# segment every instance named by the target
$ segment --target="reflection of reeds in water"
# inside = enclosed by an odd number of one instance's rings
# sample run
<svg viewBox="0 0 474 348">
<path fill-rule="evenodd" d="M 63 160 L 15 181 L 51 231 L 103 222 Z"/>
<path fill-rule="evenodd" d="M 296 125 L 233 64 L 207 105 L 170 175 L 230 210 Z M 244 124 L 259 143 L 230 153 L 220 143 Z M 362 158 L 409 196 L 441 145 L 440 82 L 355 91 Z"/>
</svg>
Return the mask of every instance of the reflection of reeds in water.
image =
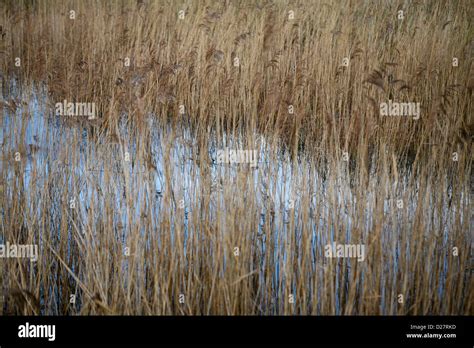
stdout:
<svg viewBox="0 0 474 348">
<path fill-rule="evenodd" d="M 173 155 L 175 146 L 182 146 L 184 153 L 191 151 L 192 142 L 160 131 L 165 153 L 163 157 L 149 156 L 136 159 L 138 163 L 145 163 L 150 172 L 137 171 L 131 176 L 114 166 L 121 161 L 121 155 L 107 146 L 113 141 L 133 145 L 142 140 L 136 132 L 129 138 L 120 139 L 117 134 L 111 133 L 90 148 L 109 149 L 88 159 L 97 167 L 83 177 L 64 184 L 81 166 L 77 160 L 79 152 L 70 153 L 72 163 L 52 174 L 55 190 L 45 196 L 40 187 L 49 186 L 48 180 L 31 183 L 24 191 L 34 200 L 41 196 L 45 207 L 65 206 L 60 209 L 69 209 L 67 201 L 61 204 L 64 191 L 90 193 L 85 200 L 78 200 L 76 209 L 68 212 L 71 228 L 62 227 L 58 220 L 61 215 L 54 207 L 31 217 L 37 232 L 55 248 L 55 254 L 49 255 L 43 251 L 39 261 L 41 265 L 58 263 L 70 267 L 61 271 L 82 279 L 79 292 L 85 301 L 77 310 L 81 314 L 146 313 L 181 313 L 180 307 L 163 307 L 143 290 L 139 302 L 124 293 L 94 292 L 97 282 L 107 281 L 102 273 L 93 277 L 88 270 L 92 267 L 115 276 L 107 280 L 112 288 L 123 282 L 134 281 L 133 290 L 139 291 L 146 281 L 147 287 L 157 289 L 171 279 L 173 289 L 193 295 L 193 287 L 199 287 L 197 294 L 208 297 L 211 290 L 218 296 L 202 307 L 191 297 L 191 307 L 183 313 L 302 313 L 326 314 L 333 313 L 423 313 L 426 308 L 444 313 L 468 310 L 469 285 L 465 281 L 465 272 L 469 272 L 467 227 L 455 218 L 447 223 L 447 231 L 431 222 L 426 213 L 431 212 L 436 220 L 447 213 L 467 216 L 470 207 L 460 197 L 469 189 L 467 185 L 457 186 L 451 194 L 454 198 L 451 208 L 446 205 L 447 182 L 431 176 L 430 172 L 440 173 L 447 170 L 432 160 L 413 169 L 420 175 L 409 174 L 392 153 L 381 154 L 370 177 L 357 163 L 351 175 L 347 164 L 336 160 L 336 154 L 329 152 L 329 172 L 325 179 L 318 177 L 319 164 L 310 155 L 301 162 L 279 162 L 271 148 L 266 149 L 262 165 L 254 171 L 234 165 L 211 164 L 201 150 L 192 161 L 180 152 Z M 324 245 L 332 240 L 364 243 L 367 248 L 367 263 L 360 264 L 353 260 L 332 260 L 324 258 Z M 237 310 L 220 308 L 220 298 L 236 295 L 256 299 L 258 306 L 251 303 Z M 303 303 L 294 307 L 277 304 L 279 298 L 286 298 L 286 286 L 296 287 L 295 292 Z M 391 305 L 398 298 L 382 289 L 398 289 L 408 295 L 407 306 Z M 441 285 L 448 287 L 441 293 L 436 292 L 426 303 L 421 288 Z M 60 249 L 64 243 L 71 243 L 78 258 L 72 260 Z M 288 209 L 288 198 L 281 191 L 287 184 L 296 203 L 294 210 Z M 181 290 L 180 276 L 185 278 L 192 261 L 194 276 L 185 280 L 192 285 Z M 70 147 L 51 148 L 50 155 L 71 152 Z M 458 246 L 462 253 L 459 259 L 452 258 L 452 245 Z M 55 285 L 45 272 L 36 281 Z M 404 199 L 405 209 L 400 210 L 394 205 L 398 196 Z M 53 301 L 61 303 L 62 298 L 54 298 L 41 309 L 47 313 Z M 130 266 L 139 267 L 144 278 L 130 271 Z M 448 298 L 456 308 L 445 309 L 444 298 Z M 421 270 L 426 261 L 431 264 L 429 275 Z M 452 291 L 466 292 L 465 297 L 452 297 Z M 65 237 L 58 241 L 49 231 L 56 231 Z M 18 303 L 28 313 L 36 313 L 32 307 Z M 72 129 L 62 139 L 68 139 L 79 131 Z M 14 308 L 15 298 L 11 296 L 8 307 L 11 312 Z M 282 173 L 293 167 L 293 174 L 284 178 Z M 14 236 L 20 231 L 8 228 L 7 235 Z M 222 173 L 200 170 L 210 166 Z M 359 185 L 350 185 L 348 181 L 352 175 Z M 147 301 L 147 309 L 139 309 L 141 301 Z M 52 224 L 46 230 L 40 226 L 47 221 Z M 12 194 L 10 183 L 3 194 Z M 234 256 L 234 247 L 239 247 L 240 256 Z M 31 229 L 30 242 L 34 241 L 35 232 Z M 161 189 L 148 191 L 158 183 Z M 165 297 L 172 301 L 172 294 L 165 292 Z M 137 214 L 133 210 L 145 202 Z M 124 256 L 124 248 L 129 248 L 129 256 Z M 266 289 L 263 295 L 255 289 Z M 112 259 L 105 258 L 104 249 Z M 438 190 L 429 189 L 435 183 Z M 450 242 L 440 244 L 445 237 Z M 184 265 L 174 267 L 171 262 Z M 257 175 L 256 186 L 252 175 Z"/>
<path fill-rule="evenodd" d="M 1 106 L 0 239 L 40 245 L 40 255 L 36 265 L 14 259 L 3 260 L 2 287 L 13 295 L 6 297 L 6 313 L 27 314 L 472 314 L 474 295 L 470 271 L 470 185 L 472 157 L 472 82 L 469 64 L 467 3 L 411 3 L 408 20 L 397 22 L 395 5 L 364 2 L 354 10 L 335 3 L 329 6 L 319 2 L 280 2 L 260 5 L 211 2 L 205 11 L 197 1 L 187 5 L 185 20 L 175 19 L 183 3 L 125 1 L 119 6 L 90 1 L 72 2 L 46 1 L 35 4 L 35 16 L 26 16 L 30 8 L 22 2 L 7 1 L 0 9 L 0 23 L 10 29 L 0 41 L 1 75 L 25 87 L 46 82 L 49 104 L 65 100 L 97 103 L 97 118 L 54 116 L 50 109 L 29 110 L 30 117 L 20 116 L 41 100 L 28 100 L 29 90 L 23 87 L 21 96 L 12 96 L 4 82 Z M 215 151 L 224 148 L 259 150 L 258 167 L 215 163 Z M 406 117 L 380 117 L 379 105 L 390 100 L 422 103 L 422 115 L 419 121 Z M 365 244 L 366 261 L 324 258 L 324 246 L 331 242 Z M 82 15 L 73 22 L 64 15 L 72 6 Z M 11 65 L 18 52 L 22 52 L 21 70 Z M 451 66 L 453 51 L 459 57 L 459 67 Z M 296 10 L 296 20 L 286 18 L 289 8 Z M 23 16 L 32 30 L 24 36 Z M 445 13 L 456 20 L 456 26 L 445 22 Z M 73 293 L 79 298 L 74 306 L 68 302 Z M 178 295 L 185 294 L 185 304 L 179 304 Z M 21 161 L 14 162 L 15 152 L 21 153 Z M 262 149 L 255 145 L 264 138 Z M 347 56 L 350 65 L 341 65 Z"/>
</svg>

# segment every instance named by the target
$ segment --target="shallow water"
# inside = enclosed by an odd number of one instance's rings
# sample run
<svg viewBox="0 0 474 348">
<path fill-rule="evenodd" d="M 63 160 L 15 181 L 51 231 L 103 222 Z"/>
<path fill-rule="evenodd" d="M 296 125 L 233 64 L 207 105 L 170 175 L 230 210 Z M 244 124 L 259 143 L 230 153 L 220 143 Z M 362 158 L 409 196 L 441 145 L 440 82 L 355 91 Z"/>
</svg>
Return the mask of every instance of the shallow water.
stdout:
<svg viewBox="0 0 474 348">
<path fill-rule="evenodd" d="M 169 218 L 172 248 L 178 246 L 175 234 L 182 232 L 183 252 L 187 254 L 188 243 L 192 240 L 199 211 L 207 212 L 207 198 L 210 202 L 209 216 L 211 221 L 222 219 L 218 226 L 226 226 L 227 214 L 232 214 L 242 203 L 236 194 L 246 192 L 255 203 L 259 224 L 255 227 L 254 246 L 262 256 L 271 244 L 272 258 L 263 257 L 259 262 L 257 271 L 261 282 L 266 279 L 268 262 L 273 262 L 271 283 L 275 291 L 286 281 L 285 265 L 292 260 L 299 260 L 305 249 L 303 233 L 309 233 L 312 276 L 324 279 L 328 261 L 324 259 L 324 245 L 353 240 L 351 233 L 357 225 L 366 244 L 373 233 L 377 188 L 373 182 L 358 202 L 347 172 L 332 173 L 330 181 L 302 160 L 297 166 L 283 158 L 276 162 L 264 138 L 259 138 L 257 168 L 237 164 L 231 165 L 215 163 L 217 144 L 210 141 L 208 166 L 200 165 L 194 158 L 196 150 L 190 131 L 184 130 L 167 151 L 166 145 L 169 140 L 151 114 L 147 120 L 151 135 L 151 160 L 156 168 L 152 169 L 135 157 L 140 145 L 128 132 L 125 121 L 120 125 L 121 143 L 112 144 L 106 139 L 94 140 L 84 125 L 65 126 L 63 120 L 47 107 L 44 95 L 36 92 L 28 104 L 14 113 L 4 110 L 0 132 L 3 155 L 0 170 L 5 188 L 22 185 L 23 190 L 20 196 L 11 189 L 6 190 L 10 201 L 24 197 L 27 209 L 24 213 L 27 221 L 37 216 L 51 215 L 51 219 L 58 222 L 65 218 L 61 207 L 65 200 L 73 205 L 79 221 L 84 226 L 70 226 L 68 230 L 89 228 L 100 224 L 106 216 L 113 214 L 112 224 L 125 246 L 128 231 L 134 226 L 139 226 L 144 214 L 150 214 L 156 230 Z M 391 217 L 383 227 L 380 242 L 387 253 L 381 282 L 397 283 L 400 253 L 405 253 L 405 262 L 410 262 L 412 257 L 409 235 L 413 228 L 419 198 L 416 190 L 408 194 L 404 209 L 394 213 L 394 199 L 386 198 L 383 204 L 383 214 Z M 438 249 L 448 248 L 450 228 L 455 221 L 463 225 L 463 205 L 448 207 L 447 198 L 443 210 L 425 210 L 425 231 L 440 231 Z M 342 293 L 347 292 L 349 284 L 339 277 L 343 269 L 351 275 L 350 263 L 335 265 L 335 314 L 342 314 L 340 299 Z M 442 263 L 444 271 L 436 281 L 438 294 L 442 297 L 448 277 L 446 270 L 448 257 L 446 252 L 438 261 Z M 24 166 L 20 173 L 12 158 L 15 149 L 27 148 L 22 159 Z M 385 302 L 387 288 L 381 287 L 380 312 L 389 314 L 393 307 Z M 224 140 L 229 148 L 239 148 L 240 140 L 228 136 Z M 400 192 L 407 192 L 408 178 L 401 178 L 397 187 Z M 308 291 L 319 297 L 320 288 L 308 282 Z M 404 248 L 393 236 L 406 232 Z M 46 206 L 41 204 L 41 194 L 48 194 L 50 204 Z M 262 303 L 275 302 L 264 293 Z M 228 261 L 224 255 L 222 277 Z M 130 162 L 124 161 L 125 152 L 130 154 Z M 362 217 L 357 209 L 361 204 L 364 208 Z M 273 312 L 275 308 L 261 308 L 265 312 Z M 58 223 L 58 231 L 48 231 L 53 235 L 60 235 Z M 50 192 L 40 192 L 45 187 L 51 187 Z M 128 264 L 124 261 L 123 272 L 127 272 Z M 462 194 L 458 204 L 466 203 Z M 31 147 L 39 149 L 33 153 L 27 150 Z M 287 247 L 292 239 L 295 243 L 292 248 Z M 209 198 L 202 197 L 202 192 L 208 192 Z M 301 203 L 303 197 L 311 197 L 304 200 L 310 205 Z M 365 272 L 359 280 L 362 287 Z M 235 198 L 235 202 L 229 201 L 229 195 Z M 247 179 L 242 182 L 242 171 Z M 309 231 L 301 225 L 310 225 Z M 148 232 L 142 227 L 142 236 Z M 177 216 L 184 212 L 183 220 Z M 296 282 L 291 286 L 296 292 Z M 92 236 L 98 231 L 90 230 Z M 394 279 L 385 279 L 386 274 Z"/>
</svg>

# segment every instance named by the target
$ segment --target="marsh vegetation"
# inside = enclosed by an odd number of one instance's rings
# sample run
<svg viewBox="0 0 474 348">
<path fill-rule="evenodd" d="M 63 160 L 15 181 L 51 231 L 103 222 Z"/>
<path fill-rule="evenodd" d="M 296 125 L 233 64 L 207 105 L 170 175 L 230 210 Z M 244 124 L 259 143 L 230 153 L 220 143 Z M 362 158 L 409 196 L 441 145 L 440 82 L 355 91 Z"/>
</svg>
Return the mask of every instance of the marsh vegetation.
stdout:
<svg viewBox="0 0 474 348">
<path fill-rule="evenodd" d="M 68 314 L 266 315 L 473 314 L 472 208 L 473 56 L 473 9 L 471 1 L 104 1 L 4 0 L 0 8 L 0 111 L 0 244 L 38 245 L 37 262 L 19 258 L 0 258 L 1 314 Z M 393 102 L 419 103 L 419 117 L 381 116 L 380 104 Z M 226 149 L 256 151 L 257 165 L 219 162 L 216 154 Z M 327 258 L 324 247 L 336 244 L 364 245 L 364 258 Z M 93 103 L 96 117 L 57 114 L 56 105 L 64 102 Z"/>
</svg>

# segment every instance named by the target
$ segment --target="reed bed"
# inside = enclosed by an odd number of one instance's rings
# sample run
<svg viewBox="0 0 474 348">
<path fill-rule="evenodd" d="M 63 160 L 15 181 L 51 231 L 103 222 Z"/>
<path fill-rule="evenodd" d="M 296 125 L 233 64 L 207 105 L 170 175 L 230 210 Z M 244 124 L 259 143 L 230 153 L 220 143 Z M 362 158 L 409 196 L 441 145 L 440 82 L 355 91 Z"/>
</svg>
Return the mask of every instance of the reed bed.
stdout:
<svg viewBox="0 0 474 348">
<path fill-rule="evenodd" d="M 472 315 L 474 302 L 472 214 L 473 50 L 472 2 L 464 1 L 124 1 L 3 1 L 0 10 L 1 145 L 0 188 L 0 242 L 39 246 L 37 262 L 19 258 L 0 258 L 0 313 L 31 315 L 138 315 L 406 315 L 451 314 Z M 421 103 L 420 118 L 380 116 L 379 104 L 390 101 Z M 95 103 L 97 118 L 56 116 L 55 104 L 62 101 Z M 217 151 L 224 148 L 256 150 L 258 165 L 217 163 Z M 324 247 L 331 243 L 364 244 L 365 260 L 326 257 Z"/>
</svg>

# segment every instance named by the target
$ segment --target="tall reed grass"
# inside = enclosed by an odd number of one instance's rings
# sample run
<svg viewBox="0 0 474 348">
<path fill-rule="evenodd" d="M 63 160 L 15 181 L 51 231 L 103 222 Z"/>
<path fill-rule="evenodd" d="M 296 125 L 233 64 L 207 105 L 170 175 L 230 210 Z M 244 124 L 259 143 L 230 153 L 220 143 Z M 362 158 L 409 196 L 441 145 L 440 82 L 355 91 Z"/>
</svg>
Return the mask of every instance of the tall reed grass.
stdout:
<svg viewBox="0 0 474 348">
<path fill-rule="evenodd" d="M 16 258 L 0 259 L 2 314 L 166 314 L 170 315 L 237 314 L 366 315 L 473 314 L 472 204 L 473 62 L 473 9 L 470 1 L 110 1 L 3 1 L 0 11 L 1 142 L 0 191 L 0 243 L 37 244 L 40 253 L 37 262 Z M 258 166 L 216 163 L 216 151 L 223 148 L 252 149 L 258 152 Z M 63 101 L 96 103 L 97 119 L 55 116 L 55 104 Z M 390 100 L 421 103 L 421 118 L 380 116 L 379 105 Z M 332 243 L 364 244 L 365 260 L 325 257 L 325 246 Z"/>
</svg>

